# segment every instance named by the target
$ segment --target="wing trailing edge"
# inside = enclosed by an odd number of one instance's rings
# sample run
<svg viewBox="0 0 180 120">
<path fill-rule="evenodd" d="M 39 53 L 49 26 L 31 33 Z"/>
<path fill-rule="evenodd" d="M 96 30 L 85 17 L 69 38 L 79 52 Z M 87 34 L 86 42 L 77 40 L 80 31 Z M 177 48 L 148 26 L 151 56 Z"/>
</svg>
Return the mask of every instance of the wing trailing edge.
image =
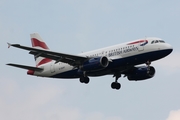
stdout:
<svg viewBox="0 0 180 120">
<path fill-rule="evenodd" d="M 56 63 L 58 62 L 62 62 L 67 63 L 73 66 L 77 66 L 83 63 L 85 63 L 83 62 L 89 59 L 89 58 L 83 56 L 75 55 L 67 54 L 58 52 L 54 52 L 49 50 L 36 48 L 32 47 L 23 46 L 19 44 L 12 44 L 8 43 L 9 48 L 10 46 L 22 49 L 29 51 L 30 51 L 29 53 L 36 56 L 37 57 L 42 57 L 51 59 L 56 61 Z"/>
</svg>

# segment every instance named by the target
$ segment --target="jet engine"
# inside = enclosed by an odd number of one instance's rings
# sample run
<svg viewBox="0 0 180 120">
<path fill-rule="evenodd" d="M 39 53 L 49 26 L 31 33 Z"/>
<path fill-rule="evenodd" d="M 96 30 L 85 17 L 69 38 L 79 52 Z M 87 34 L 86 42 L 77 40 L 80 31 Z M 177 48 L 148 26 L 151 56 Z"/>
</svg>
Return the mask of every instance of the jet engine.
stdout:
<svg viewBox="0 0 180 120">
<path fill-rule="evenodd" d="M 83 65 L 80 66 L 80 70 L 83 71 L 96 71 L 101 70 L 107 67 L 109 64 L 108 58 L 104 56 L 100 57 L 98 57 L 92 58 L 84 62 Z"/>
<path fill-rule="evenodd" d="M 140 66 L 142 67 L 135 67 L 130 74 L 127 75 L 128 80 L 132 81 L 136 81 L 145 80 L 151 78 L 155 75 L 155 68 L 151 66 L 150 67 L 144 66 Z"/>
</svg>

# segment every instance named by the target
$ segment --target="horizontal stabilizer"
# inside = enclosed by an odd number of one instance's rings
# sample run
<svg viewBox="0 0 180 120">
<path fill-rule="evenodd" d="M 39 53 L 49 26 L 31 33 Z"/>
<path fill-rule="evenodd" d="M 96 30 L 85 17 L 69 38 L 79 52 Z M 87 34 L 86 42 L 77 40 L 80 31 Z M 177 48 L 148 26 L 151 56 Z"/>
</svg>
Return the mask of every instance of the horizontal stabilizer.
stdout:
<svg viewBox="0 0 180 120">
<path fill-rule="evenodd" d="M 43 70 L 44 69 L 40 68 L 29 66 L 21 65 L 17 64 L 13 64 L 9 63 L 11 64 L 5 64 L 7 65 L 20 68 L 29 70 L 38 71 L 39 71 L 39 72 Z"/>
</svg>

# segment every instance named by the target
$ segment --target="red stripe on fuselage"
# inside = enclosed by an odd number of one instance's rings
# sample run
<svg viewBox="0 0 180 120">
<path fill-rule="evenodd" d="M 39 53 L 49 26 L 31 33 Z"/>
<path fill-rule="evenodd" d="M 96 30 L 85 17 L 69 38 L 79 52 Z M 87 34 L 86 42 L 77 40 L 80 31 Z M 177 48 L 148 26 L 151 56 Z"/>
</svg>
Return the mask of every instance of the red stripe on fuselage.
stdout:
<svg viewBox="0 0 180 120">
<path fill-rule="evenodd" d="M 138 40 L 140 41 L 131 42 L 133 43 L 129 43 L 126 45 L 131 45 L 141 43 L 146 41 L 144 40 Z"/>
<path fill-rule="evenodd" d="M 40 66 L 41 65 L 52 61 L 52 60 L 48 58 L 45 58 L 39 62 L 40 63 L 35 66 Z"/>
<path fill-rule="evenodd" d="M 31 38 L 33 48 L 34 47 L 40 47 L 44 49 L 49 49 L 47 45 L 45 44 L 47 43 L 42 42 L 35 38 Z"/>
</svg>

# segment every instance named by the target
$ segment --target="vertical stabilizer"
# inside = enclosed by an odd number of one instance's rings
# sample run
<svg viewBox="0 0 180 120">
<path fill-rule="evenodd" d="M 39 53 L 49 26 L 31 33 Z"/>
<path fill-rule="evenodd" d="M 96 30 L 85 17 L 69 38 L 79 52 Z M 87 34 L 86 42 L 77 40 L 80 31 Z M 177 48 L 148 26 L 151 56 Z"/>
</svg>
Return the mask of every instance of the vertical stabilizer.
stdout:
<svg viewBox="0 0 180 120">
<path fill-rule="evenodd" d="M 32 48 L 33 47 L 41 49 L 49 50 L 48 46 L 46 44 L 43 40 L 38 33 L 32 33 L 34 34 L 30 34 L 32 44 Z M 36 66 L 40 66 L 40 65 L 53 61 L 51 59 L 38 56 L 39 55 L 35 55 Z"/>
</svg>

